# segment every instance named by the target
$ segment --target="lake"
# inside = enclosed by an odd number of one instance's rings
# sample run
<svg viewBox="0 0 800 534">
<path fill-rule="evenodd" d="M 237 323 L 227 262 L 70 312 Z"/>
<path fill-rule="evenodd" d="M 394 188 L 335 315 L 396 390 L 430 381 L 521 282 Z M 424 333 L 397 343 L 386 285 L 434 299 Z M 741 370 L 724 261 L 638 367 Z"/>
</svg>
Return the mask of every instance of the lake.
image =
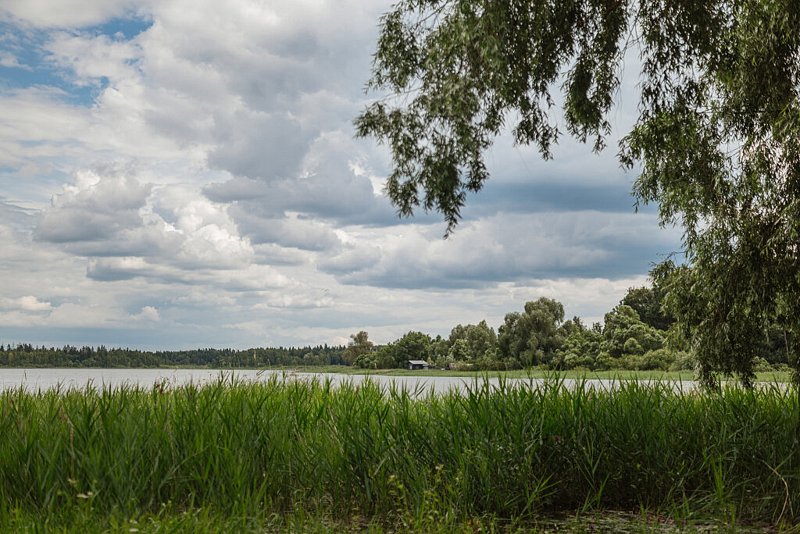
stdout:
<svg viewBox="0 0 800 534">
<path fill-rule="evenodd" d="M 117 388 L 123 386 L 137 386 L 150 389 L 157 384 L 176 386 L 192 383 L 201 384 L 217 381 L 222 377 L 245 381 L 265 381 L 276 375 L 291 380 L 329 379 L 335 385 L 345 382 L 358 384 L 368 379 L 386 387 L 394 386 L 422 393 L 432 391 L 441 393 L 453 389 L 463 392 L 476 383 L 475 377 L 423 376 L 349 375 L 333 373 L 305 373 L 274 370 L 233 370 L 185 369 L 146 369 L 34 368 L 30 369 L 0 369 L 0 391 L 21 387 L 28 391 L 35 391 L 56 388 L 64 389 L 105 388 Z M 585 382 L 591 387 L 614 388 L 615 380 L 590 379 Z M 505 379 L 508 383 L 529 385 L 534 388 L 543 384 L 543 379 Z M 692 380 L 672 384 L 677 388 L 687 392 L 697 386 Z M 578 381 L 564 378 L 564 384 L 568 387 L 574 386 Z M 489 383 L 493 386 L 499 385 L 499 378 L 490 378 Z M 479 378 L 481 385 L 484 378 Z"/>
</svg>

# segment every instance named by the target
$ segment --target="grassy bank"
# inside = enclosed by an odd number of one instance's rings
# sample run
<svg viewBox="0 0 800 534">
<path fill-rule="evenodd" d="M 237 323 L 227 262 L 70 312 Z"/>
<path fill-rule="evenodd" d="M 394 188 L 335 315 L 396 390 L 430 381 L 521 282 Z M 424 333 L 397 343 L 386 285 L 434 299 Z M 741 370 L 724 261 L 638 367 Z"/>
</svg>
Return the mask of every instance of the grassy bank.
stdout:
<svg viewBox="0 0 800 534">
<path fill-rule="evenodd" d="M 395 369 L 364 369 L 351 366 L 335 365 L 331 366 L 304 366 L 274 367 L 269 369 L 290 372 L 315 373 L 330 373 L 352 375 L 417 376 L 476 377 L 474 378 L 490 377 L 519 378 L 591 380 L 597 379 L 610 380 L 640 380 L 683 381 L 696 379 L 696 373 L 692 371 L 634 370 L 626 370 L 620 369 L 599 371 L 577 370 L 556 371 L 543 369 L 526 369 L 502 371 L 476 371 L 432 369 L 421 370 Z M 756 381 L 767 383 L 787 383 L 791 381 L 791 371 L 769 371 L 756 373 Z M 735 382 L 735 378 L 728 377 L 727 381 Z"/>
<path fill-rule="evenodd" d="M 793 523 L 800 512 L 800 448 L 797 441 L 800 412 L 794 393 L 776 386 L 755 391 L 727 389 L 722 393 L 676 394 L 670 386 L 627 383 L 614 392 L 564 388 L 557 380 L 537 390 L 479 384 L 469 393 L 416 397 L 411 393 L 370 385 L 333 387 L 323 382 L 291 382 L 277 378 L 262 384 L 221 383 L 172 389 L 29 393 L 19 390 L 0 393 L 0 528 L 35 517 L 38 523 L 128 525 L 129 518 L 194 515 L 210 510 L 215 521 L 255 521 L 259 526 L 299 514 L 343 524 L 449 528 L 478 519 L 502 527 L 534 523 L 544 515 L 602 509 L 651 511 L 685 520 L 710 516 L 728 522 Z"/>
</svg>

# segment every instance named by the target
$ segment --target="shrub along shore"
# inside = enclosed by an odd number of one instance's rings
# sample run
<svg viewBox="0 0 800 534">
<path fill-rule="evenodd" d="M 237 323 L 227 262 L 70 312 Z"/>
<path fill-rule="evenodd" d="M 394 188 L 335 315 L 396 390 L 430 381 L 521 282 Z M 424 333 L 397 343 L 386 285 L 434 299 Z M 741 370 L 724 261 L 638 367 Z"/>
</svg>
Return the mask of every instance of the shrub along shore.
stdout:
<svg viewBox="0 0 800 534">
<path fill-rule="evenodd" d="M 800 513 L 800 447 L 797 440 L 800 417 L 796 392 L 789 387 L 723 388 L 721 392 L 680 393 L 669 383 L 624 382 L 612 392 L 583 384 L 569 388 L 556 379 L 534 389 L 501 381 L 499 388 L 478 379 L 467 393 L 433 394 L 381 387 L 371 382 L 355 385 L 275 377 L 266 383 L 219 382 L 204 386 L 190 385 L 172 388 L 28 392 L 18 389 L 0 393 L 0 529 L 28 516 L 42 525 L 68 524 L 81 520 L 107 526 L 166 510 L 177 514 L 210 511 L 222 518 L 253 518 L 259 524 L 298 513 L 348 522 L 354 517 L 391 528 L 460 525 L 474 518 L 488 518 L 502 525 L 530 524 L 551 514 L 603 509 L 652 512 L 680 519 L 701 517 L 779 525 L 795 523 Z"/>
</svg>

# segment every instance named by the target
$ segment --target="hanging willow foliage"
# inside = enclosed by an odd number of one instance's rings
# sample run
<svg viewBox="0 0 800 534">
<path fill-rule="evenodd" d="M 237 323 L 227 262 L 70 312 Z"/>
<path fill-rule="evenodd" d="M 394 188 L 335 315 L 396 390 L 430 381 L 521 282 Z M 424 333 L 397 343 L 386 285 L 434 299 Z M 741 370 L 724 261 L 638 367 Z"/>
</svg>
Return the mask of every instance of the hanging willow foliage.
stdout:
<svg viewBox="0 0 800 534">
<path fill-rule="evenodd" d="M 790 360 L 798 361 L 800 325 L 800 7 L 796 0 L 669 0 L 401 0 L 383 16 L 369 89 L 386 95 L 366 108 L 355 122 L 358 136 L 371 136 L 390 147 L 394 165 L 385 189 L 401 215 L 411 216 L 416 208 L 441 212 L 450 234 L 457 226 L 468 191 L 479 192 L 489 175 L 483 157 L 497 135 L 510 129 L 517 143 L 535 145 L 547 159 L 564 123 L 567 133 L 601 151 L 610 129 L 607 117 L 619 88 L 619 74 L 630 49 L 639 53 L 639 118 L 618 147 L 621 164 L 640 170 L 632 189 L 637 202 L 658 204 L 662 224 L 682 226 L 685 257 L 679 267 L 667 262 L 658 269 L 680 327 L 694 343 L 704 380 L 712 385 L 717 371 L 736 374 L 748 385 L 752 379 L 753 342 L 769 323 L 784 328 Z M 552 112 L 560 90 L 563 119 Z"/>
</svg>

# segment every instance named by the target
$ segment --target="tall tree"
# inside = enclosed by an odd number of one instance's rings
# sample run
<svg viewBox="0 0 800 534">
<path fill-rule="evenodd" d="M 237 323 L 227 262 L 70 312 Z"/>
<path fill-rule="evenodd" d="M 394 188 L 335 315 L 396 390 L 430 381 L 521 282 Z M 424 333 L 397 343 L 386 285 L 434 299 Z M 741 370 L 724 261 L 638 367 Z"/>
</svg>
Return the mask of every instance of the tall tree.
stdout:
<svg viewBox="0 0 800 534">
<path fill-rule="evenodd" d="M 489 175 L 482 157 L 498 134 L 510 127 L 518 144 L 535 144 L 546 159 L 560 134 L 553 91 L 563 90 L 563 120 L 568 133 L 601 149 L 610 130 L 607 114 L 612 108 L 626 51 L 634 46 L 640 57 L 639 118 L 620 144 L 620 161 L 641 171 L 632 188 L 639 203 L 657 202 L 662 223 L 682 225 L 685 259 L 669 284 L 676 321 L 691 335 L 705 382 L 714 383 L 715 371 L 738 374 L 744 383 L 752 381 L 753 337 L 774 321 L 786 332 L 787 350 L 798 370 L 800 325 L 800 14 L 796 0 L 637 0 L 399 0 L 382 19 L 370 88 L 390 94 L 371 105 L 355 120 L 359 136 L 373 136 L 390 147 L 394 164 L 385 189 L 402 215 L 411 215 L 416 207 L 441 211 L 452 232 L 469 191 L 479 191 Z"/>
<path fill-rule="evenodd" d="M 348 345 L 343 354 L 343 358 L 348 365 L 352 365 L 358 359 L 373 351 L 374 346 L 373 342 L 368 339 L 368 333 L 365 331 L 359 331 L 359 332 L 350 336 L 351 340 Z"/>
<path fill-rule="evenodd" d="M 600 348 L 613 357 L 618 357 L 624 354 L 632 354 L 639 355 L 651 350 L 660 349 L 663 345 L 663 337 L 661 332 L 655 328 L 641 321 L 637 312 L 631 307 L 621 303 L 604 316 L 603 341 Z"/>
<path fill-rule="evenodd" d="M 472 361 L 483 358 L 492 359 L 496 358 L 497 338 L 494 329 L 488 326 L 484 319 L 476 325 L 469 324 L 465 326 L 460 324 L 452 329 L 449 338 L 450 348 L 449 355 L 456 361 Z"/>
<path fill-rule="evenodd" d="M 663 291 L 659 286 L 655 285 L 651 287 L 642 286 L 629 288 L 620 303 L 629 306 L 635 310 L 639 316 L 642 322 L 660 330 L 667 330 L 674 321 L 674 318 L 663 310 L 662 304 L 663 298 Z"/>
<path fill-rule="evenodd" d="M 397 367 L 406 367 L 408 360 L 428 360 L 431 354 L 432 340 L 429 335 L 418 331 L 410 331 L 393 343 L 395 363 Z"/>
<path fill-rule="evenodd" d="M 561 303 L 552 299 L 542 297 L 535 301 L 530 301 L 525 304 L 523 313 L 513 312 L 505 316 L 504 324 L 500 326 L 498 336 L 498 346 L 501 353 L 504 358 L 517 360 L 519 365 L 524 367 L 550 363 L 566 334 L 559 328 L 564 320 L 564 309 Z"/>
</svg>

